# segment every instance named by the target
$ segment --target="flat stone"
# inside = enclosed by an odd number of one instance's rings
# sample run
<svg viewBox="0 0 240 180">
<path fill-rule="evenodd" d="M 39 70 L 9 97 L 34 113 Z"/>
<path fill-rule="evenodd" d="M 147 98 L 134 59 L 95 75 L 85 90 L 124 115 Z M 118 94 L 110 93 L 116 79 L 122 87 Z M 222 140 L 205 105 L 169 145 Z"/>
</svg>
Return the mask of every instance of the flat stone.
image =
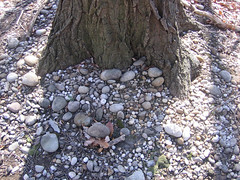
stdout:
<svg viewBox="0 0 240 180">
<path fill-rule="evenodd" d="M 77 101 L 70 101 L 68 104 L 68 110 L 71 112 L 75 112 L 79 109 L 80 103 Z"/>
<path fill-rule="evenodd" d="M 35 73 L 31 72 L 29 72 L 22 77 L 22 82 L 24 85 L 31 86 L 36 86 L 39 82 L 38 77 Z"/>
<path fill-rule="evenodd" d="M 88 74 L 88 70 L 83 68 L 82 67 L 79 71 L 81 74 L 86 75 Z"/>
<path fill-rule="evenodd" d="M 37 117 L 35 116 L 26 116 L 25 123 L 30 126 L 34 125 L 36 123 L 37 119 Z"/>
<path fill-rule="evenodd" d="M 222 78 L 223 78 L 225 82 L 230 82 L 232 78 L 231 79 L 231 75 L 228 71 L 224 70 L 221 70 L 223 71 L 219 71 L 221 72 L 219 73 Z"/>
<path fill-rule="evenodd" d="M 14 82 L 18 77 L 18 75 L 17 74 L 12 72 L 13 73 L 9 73 L 7 76 L 7 81 L 10 82 Z"/>
<path fill-rule="evenodd" d="M 118 165 L 118 168 L 119 172 L 124 173 L 126 171 L 124 167 L 122 165 Z"/>
<path fill-rule="evenodd" d="M 128 71 L 124 73 L 120 79 L 121 82 L 126 82 L 131 80 L 135 78 L 135 73 L 132 71 Z"/>
<path fill-rule="evenodd" d="M 66 104 L 67 106 L 67 100 L 66 102 L 65 98 L 61 97 L 55 97 L 55 99 L 53 101 L 52 106 L 52 110 L 56 112 L 58 112 L 64 108 L 65 108 Z"/>
<path fill-rule="evenodd" d="M 46 29 L 39 29 L 37 30 L 36 31 L 36 35 L 39 36 L 40 36 L 46 33 Z"/>
<path fill-rule="evenodd" d="M 75 178 L 76 177 L 76 173 L 72 171 L 71 170 L 68 174 L 71 179 Z"/>
<path fill-rule="evenodd" d="M 215 96 L 221 96 L 222 94 L 220 89 L 215 85 L 210 85 L 208 89 L 209 89 L 210 93 L 211 94 Z"/>
<path fill-rule="evenodd" d="M 120 130 L 120 134 L 123 134 L 127 136 L 130 135 L 131 132 L 130 131 L 128 128 L 123 128 Z"/>
<path fill-rule="evenodd" d="M 107 69 L 109 70 L 105 70 L 100 74 L 100 78 L 105 81 L 112 80 L 117 80 L 121 77 L 122 73 L 119 69 Z"/>
<path fill-rule="evenodd" d="M 8 110 L 9 110 L 14 113 L 18 113 L 22 107 L 18 102 L 14 102 L 12 103 L 7 105 Z"/>
<path fill-rule="evenodd" d="M 117 118 L 120 119 L 124 119 L 125 115 L 124 115 L 123 111 L 118 111 L 117 114 Z"/>
<path fill-rule="evenodd" d="M 143 104 L 142 102 L 142 107 L 146 110 L 152 109 L 151 108 L 151 103 L 149 102 L 144 102 Z"/>
<path fill-rule="evenodd" d="M 84 94 L 88 93 L 89 92 L 89 88 L 85 86 L 81 86 L 78 88 L 78 92 Z"/>
<path fill-rule="evenodd" d="M 29 55 L 24 58 L 26 64 L 30 66 L 33 66 L 37 64 L 38 62 L 38 58 L 37 57 L 32 55 Z"/>
<path fill-rule="evenodd" d="M 156 67 L 152 67 L 154 68 L 149 68 L 148 71 L 148 76 L 150 77 L 154 77 L 152 78 L 158 77 L 162 75 L 162 71 L 158 68 Z"/>
<path fill-rule="evenodd" d="M 92 172 L 94 167 L 94 165 L 93 161 L 89 160 L 87 163 L 87 169 Z"/>
<path fill-rule="evenodd" d="M 103 138 L 109 135 L 110 133 L 110 129 L 105 125 L 101 123 L 97 122 L 98 123 L 95 123 L 89 128 L 87 132 L 90 136 L 99 138 Z"/>
<path fill-rule="evenodd" d="M 183 129 L 183 133 L 182 136 L 184 140 L 185 141 L 186 141 L 190 138 L 191 132 L 189 127 L 187 126 Z"/>
<path fill-rule="evenodd" d="M 152 85 L 156 87 L 157 87 L 161 86 L 164 82 L 164 78 L 163 77 L 160 77 L 156 78 L 156 79 L 152 81 Z"/>
<path fill-rule="evenodd" d="M 42 136 L 41 141 L 41 145 L 43 149 L 47 152 L 53 152 L 57 151 L 58 147 L 59 149 L 59 144 L 58 139 L 56 135 L 56 134 L 51 133 L 47 132 L 46 134 Z"/>
<path fill-rule="evenodd" d="M 175 137 L 181 137 L 182 135 L 182 131 L 181 127 L 176 124 L 170 123 L 168 124 L 167 124 L 163 126 L 166 133 Z"/>
<path fill-rule="evenodd" d="M 50 101 L 49 100 L 45 98 L 41 98 L 38 103 L 39 103 L 40 106 L 46 109 L 47 108 L 50 106 Z"/>
<path fill-rule="evenodd" d="M 64 121 L 67 121 L 71 119 L 73 115 L 72 114 L 71 112 L 68 112 L 64 114 L 62 118 Z"/>
<path fill-rule="evenodd" d="M 13 151 L 17 149 L 19 146 L 18 142 L 15 142 L 11 144 L 8 148 L 9 151 Z"/>
<path fill-rule="evenodd" d="M 119 111 L 122 111 L 124 109 L 123 105 L 119 104 L 112 104 L 109 109 L 110 109 L 111 112 L 115 113 Z"/>
<path fill-rule="evenodd" d="M 38 173 L 42 172 L 44 170 L 44 166 L 39 165 L 35 165 L 35 171 Z"/>
<path fill-rule="evenodd" d="M 133 174 L 126 178 L 126 180 L 145 180 L 145 177 L 143 172 L 141 171 L 143 170 L 138 169 L 140 170 L 136 170 Z"/>
<path fill-rule="evenodd" d="M 97 121 L 101 121 L 101 120 L 103 116 L 103 109 L 102 108 L 98 108 L 96 112 L 96 113 L 95 117 Z"/>
<path fill-rule="evenodd" d="M 108 86 L 104 86 L 102 89 L 102 93 L 105 94 L 110 92 L 110 87 Z"/>
<path fill-rule="evenodd" d="M 93 118 L 86 116 L 84 113 L 80 112 L 82 113 L 77 113 L 74 118 L 74 122 L 77 126 L 81 127 L 79 126 L 90 126 L 92 119 Z"/>
<path fill-rule="evenodd" d="M 146 57 L 143 57 L 133 63 L 134 66 L 142 66 L 146 60 Z"/>
<path fill-rule="evenodd" d="M 19 40 L 17 38 L 13 37 L 9 37 L 8 42 L 8 48 L 13 49 L 11 48 L 16 48 L 18 46 L 19 42 Z"/>
</svg>

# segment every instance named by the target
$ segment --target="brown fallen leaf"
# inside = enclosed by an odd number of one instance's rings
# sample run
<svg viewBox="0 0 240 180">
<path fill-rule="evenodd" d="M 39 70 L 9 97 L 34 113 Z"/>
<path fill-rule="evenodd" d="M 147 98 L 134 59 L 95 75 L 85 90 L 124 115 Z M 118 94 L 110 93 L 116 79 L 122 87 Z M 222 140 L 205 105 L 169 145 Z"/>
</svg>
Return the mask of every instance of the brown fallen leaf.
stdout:
<svg viewBox="0 0 240 180">
<path fill-rule="evenodd" d="M 110 130 L 110 135 L 109 136 L 111 137 L 114 131 L 113 124 L 110 122 L 109 121 L 106 125 Z"/>
<path fill-rule="evenodd" d="M 97 139 L 91 138 L 89 139 L 84 142 L 84 146 L 88 146 L 92 144 L 93 144 L 93 142 Z"/>
</svg>

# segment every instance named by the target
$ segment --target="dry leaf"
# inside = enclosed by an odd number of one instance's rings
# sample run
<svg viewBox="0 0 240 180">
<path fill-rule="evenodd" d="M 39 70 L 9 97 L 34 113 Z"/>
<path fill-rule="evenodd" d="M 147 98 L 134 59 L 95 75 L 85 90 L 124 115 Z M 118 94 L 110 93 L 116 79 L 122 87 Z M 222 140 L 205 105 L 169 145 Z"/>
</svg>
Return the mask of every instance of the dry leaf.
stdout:
<svg viewBox="0 0 240 180">
<path fill-rule="evenodd" d="M 92 138 L 89 139 L 84 142 L 84 146 L 88 146 L 92 144 L 93 144 L 96 139 Z"/>
<path fill-rule="evenodd" d="M 108 136 L 112 136 L 114 130 L 113 125 L 111 122 L 109 122 L 105 125 L 110 129 L 110 135 Z"/>
<path fill-rule="evenodd" d="M 93 143 L 94 146 L 98 146 L 99 144 L 100 147 L 105 148 L 105 149 L 109 147 L 109 145 L 106 141 L 105 143 L 105 140 L 95 140 Z"/>
</svg>

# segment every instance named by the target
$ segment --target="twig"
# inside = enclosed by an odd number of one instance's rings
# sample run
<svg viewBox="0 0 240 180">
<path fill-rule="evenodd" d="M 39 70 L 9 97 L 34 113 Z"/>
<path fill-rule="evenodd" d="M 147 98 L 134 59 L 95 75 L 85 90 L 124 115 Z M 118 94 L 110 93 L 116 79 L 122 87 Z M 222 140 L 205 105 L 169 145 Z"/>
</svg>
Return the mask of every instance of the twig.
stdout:
<svg viewBox="0 0 240 180">
<path fill-rule="evenodd" d="M 21 12 L 16 22 L 17 26 L 18 25 L 19 21 L 20 20 L 22 16 L 24 11 L 22 9 Z"/>
<path fill-rule="evenodd" d="M 121 136 L 115 139 L 113 139 L 113 140 L 109 142 L 109 146 L 112 146 L 119 143 L 120 142 L 125 140 L 125 135 L 121 135 Z"/>
</svg>

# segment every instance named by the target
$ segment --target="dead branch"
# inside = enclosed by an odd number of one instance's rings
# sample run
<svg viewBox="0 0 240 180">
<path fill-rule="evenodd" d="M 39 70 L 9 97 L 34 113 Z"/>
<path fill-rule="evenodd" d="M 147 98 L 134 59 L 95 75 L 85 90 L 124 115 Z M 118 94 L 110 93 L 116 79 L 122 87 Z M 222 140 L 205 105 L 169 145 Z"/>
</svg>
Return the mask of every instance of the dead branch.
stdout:
<svg viewBox="0 0 240 180">
<path fill-rule="evenodd" d="M 212 14 L 208 12 L 197 9 L 194 5 L 190 4 L 184 0 L 181 0 L 182 4 L 186 7 L 190 8 L 193 12 L 199 15 L 207 17 L 209 20 L 219 28 L 225 29 L 229 29 L 237 32 L 240 32 L 240 26 L 236 26 L 231 24 L 229 24 L 220 19 L 219 17 L 215 16 Z"/>
<path fill-rule="evenodd" d="M 112 140 L 109 142 L 109 146 L 112 146 L 119 143 L 120 142 L 125 140 L 125 135 L 121 135 L 121 136 L 117 138 Z"/>
</svg>

